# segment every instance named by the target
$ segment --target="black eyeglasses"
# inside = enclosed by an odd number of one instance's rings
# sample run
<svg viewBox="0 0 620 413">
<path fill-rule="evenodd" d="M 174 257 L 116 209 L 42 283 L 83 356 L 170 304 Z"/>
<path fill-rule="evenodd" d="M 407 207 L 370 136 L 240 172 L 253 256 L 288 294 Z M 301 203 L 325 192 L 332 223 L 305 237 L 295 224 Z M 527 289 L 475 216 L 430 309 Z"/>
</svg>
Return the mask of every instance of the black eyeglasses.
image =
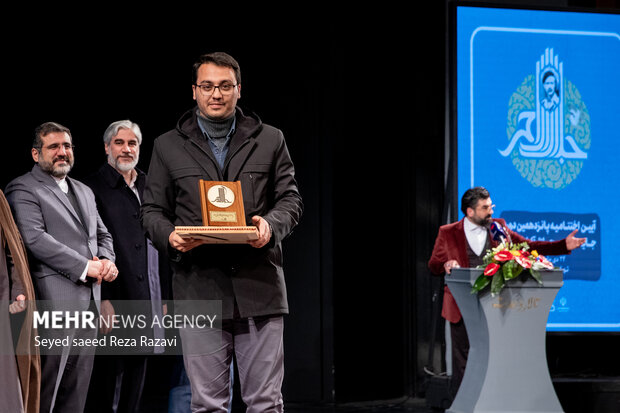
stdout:
<svg viewBox="0 0 620 413">
<path fill-rule="evenodd" d="M 210 95 L 214 93 L 215 89 L 219 89 L 220 93 L 224 95 L 227 95 L 232 93 L 237 84 L 234 84 L 226 82 L 217 86 L 210 84 L 196 84 L 195 86 L 200 89 L 201 92 L 205 95 Z"/>
</svg>

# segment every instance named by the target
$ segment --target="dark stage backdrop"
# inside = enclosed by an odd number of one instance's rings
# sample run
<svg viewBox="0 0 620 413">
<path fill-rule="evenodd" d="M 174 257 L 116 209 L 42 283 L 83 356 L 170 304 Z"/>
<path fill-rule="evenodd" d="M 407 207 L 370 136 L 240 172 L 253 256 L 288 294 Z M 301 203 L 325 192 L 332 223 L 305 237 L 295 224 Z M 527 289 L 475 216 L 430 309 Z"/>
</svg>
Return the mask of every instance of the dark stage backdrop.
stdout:
<svg viewBox="0 0 620 413">
<path fill-rule="evenodd" d="M 4 162 L 0 164 L 0 187 L 31 169 L 32 130 L 43 121 L 56 121 L 70 127 L 74 136 L 76 164 L 72 176 L 78 179 L 95 170 L 105 159 L 101 135 L 110 122 L 128 118 L 140 124 L 144 135 L 140 165 L 146 171 L 154 138 L 175 126 L 178 117 L 194 104 L 191 93 L 191 65 L 198 54 L 219 50 L 231 53 L 241 64 L 243 83 L 241 105 L 257 112 L 265 122 L 283 129 L 293 160 L 306 209 L 301 223 L 285 244 L 285 268 L 291 313 L 285 320 L 285 399 L 290 402 L 322 403 L 392 399 L 423 394 L 425 377 L 422 368 L 426 363 L 431 329 L 431 295 L 439 280 L 431 277 L 426 266 L 439 225 L 443 223 L 446 117 L 446 19 L 444 2 L 430 2 L 413 16 L 403 14 L 400 6 L 338 13 L 318 7 L 239 14 L 234 10 L 208 10 L 173 8 L 152 11 L 150 17 L 129 11 L 116 15 L 100 10 L 64 18 L 57 14 L 23 15 L 14 29 L 4 28 L 3 67 Z"/>
<path fill-rule="evenodd" d="M 294 402 L 357 401 L 400 397 L 413 391 L 416 372 L 416 317 L 428 318 L 417 313 L 415 266 L 423 269 L 431 240 L 425 232 L 414 231 L 415 221 L 422 220 L 424 226 L 434 226 L 417 212 L 416 201 L 428 211 L 437 211 L 442 191 L 443 128 L 443 11 L 434 10 L 433 42 L 412 42 L 422 29 L 410 30 L 394 12 L 357 11 L 355 15 L 336 15 L 317 10 L 298 10 L 286 17 L 241 17 L 225 14 L 210 15 L 174 10 L 136 21 L 136 14 L 114 16 L 104 13 L 82 19 L 45 16 L 27 18 L 17 30 L 4 35 L 12 40 L 3 49 L 5 162 L 1 163 L 0 186 L 31 169 L 33 162 L 30 153 L 33 131 L 41 122 L 56 121 L 72 129 L 75 147 L 75 167 L 70 176 L 79 179 L 96 170 L 105 159 L 102 135 L 109 122 L 128 118 L 140 125 L 144 136 L 139 167 L 147 171 L 154 137 L 174 127 L 179 116 L 194 105 L 191 93 L 191 65 L 198 54 L 220 50 L 234 55 L 241 65 L 243 90 L 240 105 L 258 113 L 265 122 L 283 129 L 295 166 L 306 210 L 301 223 L 285 244 L 285 267 L 291 313 L 286 319 L 285 346 L 285 399 Z M 435 62 L 429 78 L 426 61 Z M 214 24 L 195 24 L 206 19 Z M 233 19 L 234 26 L 221 23 Z"/>
</svg>

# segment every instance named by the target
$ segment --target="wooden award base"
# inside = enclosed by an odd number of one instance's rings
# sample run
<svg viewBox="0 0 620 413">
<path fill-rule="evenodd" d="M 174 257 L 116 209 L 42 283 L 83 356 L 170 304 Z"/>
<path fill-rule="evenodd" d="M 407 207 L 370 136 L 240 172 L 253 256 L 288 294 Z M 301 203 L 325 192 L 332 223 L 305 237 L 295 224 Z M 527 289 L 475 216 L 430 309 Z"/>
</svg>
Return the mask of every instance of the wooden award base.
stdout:
<svg viewBox="0 0 620 413">
<path fill-rule="evenodd" d="M 181 237 L 186 238 L 202 239 L 211 244 L 244 244 L 250 241 L 258 239 L 258 229 L 254 226 L 240 226 L 224 227 L 202 226 L 178 226 L 174 229 Z"/>
</svg>

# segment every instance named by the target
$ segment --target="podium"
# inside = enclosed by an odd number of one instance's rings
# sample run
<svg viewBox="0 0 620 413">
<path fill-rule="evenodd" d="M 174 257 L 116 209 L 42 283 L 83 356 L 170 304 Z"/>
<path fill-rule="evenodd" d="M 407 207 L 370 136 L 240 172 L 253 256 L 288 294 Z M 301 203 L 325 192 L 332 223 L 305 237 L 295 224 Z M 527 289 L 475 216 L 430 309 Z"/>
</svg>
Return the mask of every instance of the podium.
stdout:
<svg viewBox="0 0 620 413">
<path fill-rule="evenodd" d="M 526 270 L 518 277 L 508 282 L 498 295 L 492 297 L 488 287 L 477 294 L 471 294 L 472 285 L 483 269 L 463 268 L 454 268 L 445 280 L 460 309 L 468 335 L 470 346 L 466 368 L 461 385 L 451 406 L 445 413 L 482 413 L 519 412 L 558 413 L 563 412 L 552 383 L 547 364 L 545 342 L 548 314 L 557 293 L 563 284 L 563 272 L 559 270 L 541 271 L 543 285 L 536 282 Z"/>
</svg>

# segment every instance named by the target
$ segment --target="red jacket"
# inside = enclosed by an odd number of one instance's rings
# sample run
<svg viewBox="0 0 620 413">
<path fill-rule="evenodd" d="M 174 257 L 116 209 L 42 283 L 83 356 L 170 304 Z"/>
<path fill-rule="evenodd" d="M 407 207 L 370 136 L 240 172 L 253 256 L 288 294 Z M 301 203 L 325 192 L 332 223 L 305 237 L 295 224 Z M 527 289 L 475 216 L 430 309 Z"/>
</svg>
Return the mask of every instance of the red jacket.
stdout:
<svg viewBox="0 0 620 413">
<path fill-rule="evenodd" d="M 461 267 L 466 268 L 470 267 L 466 246 L 467 242 L 464 230 L 464 218 L 459 221 L 454 223 L 441 226 L 437 236 L 431 258 L 428 263 L 429 268 L 432 274 L 437 275 L 444 275 L 444 263 L 453 259 L 457 261 Z M 508 229 L 504 220 L 500 218 L 494 220 L 503 226 L 508 232 L 513 243 L 527 242 L 531 250 L 535 250 L 544 255 L 558 255 L 569 254 L 570 252 L 566 247 L 565 239 L 557 241 L 531 241 L 516 233 Z M 442 317 L 453 323 L 458 322 L 461 318 L 461 313 L 452 295 L 446 285 L 444 289 L 444 296 L 442 310 Z M 491 238 L 491 247 L 495 247 L 498 243 Z"/>
</svg>

